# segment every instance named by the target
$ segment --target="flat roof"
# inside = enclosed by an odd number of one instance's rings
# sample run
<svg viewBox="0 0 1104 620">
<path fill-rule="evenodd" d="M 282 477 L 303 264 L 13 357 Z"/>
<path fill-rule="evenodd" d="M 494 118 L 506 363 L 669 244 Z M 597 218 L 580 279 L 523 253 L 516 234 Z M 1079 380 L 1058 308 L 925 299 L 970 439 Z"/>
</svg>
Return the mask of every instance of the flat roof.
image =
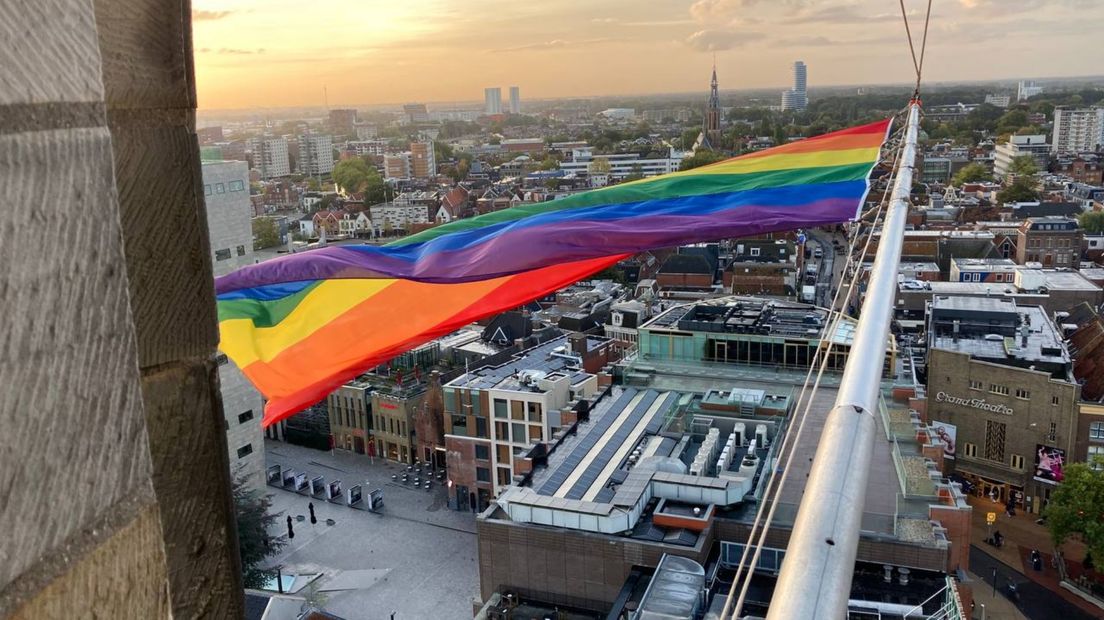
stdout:
<svg viewBox="0 0 1104 620">
<path fill-rule="evenodd" d="M 556 374 L 569 377 L 572 385 L 576 384 L 588 378 L 590 374 L 576 368 L 576 362 L 568 357 L 554 355 L 560 347 L 569 347 L 567 336 L 560 336 L 540 345 L 520 352 L 509 360 L 497 366 L 483 367 L 466 373 L 447 383 L 447 387 L 457 387 L 480 390 L 497 388 L 517 391 L 544 392 L 535 381 L 522 383 L 521 379 L 523 371 L 534 371 L 547 377 Z"/>
<path fill-rule="evenodd" d="M 991 328 L 994 333 L 980 333 L 975 329 L 962 331 L 957 337 L 944 326 L 936 331 L 935 326 L 929 327 L 931 347 L 963 353 L 982 360 L 1006 360 L 1011 358 L 1031 362 L 1042 362 L 1054 364 L 1069 364 L 1071 359 L 1059 332 L 1043 309 L 1037 306 L 1017 306 L 1012 299 L 989 297 L 951 297 L 937 296 L 933 299 L 930 320 L 933 322 L 940 318 L 940 311 L 953 311 L 952 317 L 968 317 L 969 313 L 979 313 L 979 319 L 999 322 Z M 1012 336 L 1007 333 L 1009 329 L 1014 330 Z M 1024 342 L 1024 326 L 1027 337 Z"/>
</svg>

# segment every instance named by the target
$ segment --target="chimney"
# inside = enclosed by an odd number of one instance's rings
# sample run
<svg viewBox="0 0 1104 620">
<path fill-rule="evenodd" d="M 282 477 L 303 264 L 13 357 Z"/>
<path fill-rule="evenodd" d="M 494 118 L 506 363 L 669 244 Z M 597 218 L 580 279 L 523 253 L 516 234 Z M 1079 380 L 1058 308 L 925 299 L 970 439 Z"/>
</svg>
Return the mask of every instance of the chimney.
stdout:
<svg viewBox="0 0 1104 620">
<path fill-rule="evenodd" d="M 585 357 L 586 353 L 586 335 L 582 333 L 574 332 L 569 335 L 570 351 L 581 357 Z"/>
<path fill-rule="evenodd" d="M 1021 347 L 1026 348 L 1028 343 L 1028 339 L 1029 329 L 1026 323 L 1021 326 Z"/>
<path fill-rule="evenodd" d="M 957 318 L 953 322 L 953 340 L 956 344 L 958 341 L 960 329 L 960 322 Z"/>
</svg>

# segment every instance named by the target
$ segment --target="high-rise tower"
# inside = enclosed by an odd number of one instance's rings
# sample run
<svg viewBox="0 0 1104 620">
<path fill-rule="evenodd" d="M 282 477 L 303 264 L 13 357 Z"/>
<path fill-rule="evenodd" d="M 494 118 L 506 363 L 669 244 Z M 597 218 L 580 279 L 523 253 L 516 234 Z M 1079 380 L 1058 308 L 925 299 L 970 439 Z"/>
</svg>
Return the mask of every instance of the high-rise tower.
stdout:
<svg viewBox="0 0 1104 620">
<path fill-rule="evenodd" d="M 705 111 L 703 123 L 703 134 L 702 145 L 711 148 L 719 148 L 721 141 L 720 116 L 721 114 L 719 102 L 718 85 L 715 63 L 714 64 L 712 74 L 710 95 L 707 107 Z"/>
<path fill-rule="evenodd" d="M 782 110 L 804 110 L 807 106 L 807 67 L 803 61 L 795 61 L 792 68 L 793 86 L 790 90 L 782 92 Z"/>
</svg>

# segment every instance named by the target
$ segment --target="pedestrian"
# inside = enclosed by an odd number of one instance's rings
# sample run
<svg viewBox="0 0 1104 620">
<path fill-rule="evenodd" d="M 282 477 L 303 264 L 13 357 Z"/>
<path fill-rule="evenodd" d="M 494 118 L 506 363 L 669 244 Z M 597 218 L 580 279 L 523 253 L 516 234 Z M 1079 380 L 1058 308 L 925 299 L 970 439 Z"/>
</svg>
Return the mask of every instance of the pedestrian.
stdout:
<svg viewBox="0 0 1104 620">
<path fill-rule="evenodd" d="M 288 536 L 289 540 L 294 538 L 293 522 L 292 517 L 288 514 L 287 519 Z"/>
<path fill-rule="evenodd" d="M 318 523 L 315 515 L 314 506 L 312 502 L 308 503 L 308 508 L 310 517 L 310 521 L 312 525 Z"/>
</svg>

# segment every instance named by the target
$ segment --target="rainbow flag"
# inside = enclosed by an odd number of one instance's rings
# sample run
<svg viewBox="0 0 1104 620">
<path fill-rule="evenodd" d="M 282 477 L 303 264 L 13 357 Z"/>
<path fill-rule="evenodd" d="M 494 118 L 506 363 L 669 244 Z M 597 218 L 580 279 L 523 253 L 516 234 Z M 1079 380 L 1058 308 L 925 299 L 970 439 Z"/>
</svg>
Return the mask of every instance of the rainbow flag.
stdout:
<svg viewBox="0 0 1104 620">
<path fill-rule="evenodd" d="M 889 129 L 889 119 L 722 161 L 708 166 L 572 195 L 559 200 L 520 206 L 439 226 L 384 246 L 354 245 L 332 246 L 252 265 L 216 280 L 222 351 L 232 358 L 268 400 L 263 423 L 267 426 L 320 400 L 349 379 L 401 353 L 472 322 L 539 298 L 643 250 L 847 221 L 857 216 L 869 186 L 868 179 Z"/>
</svg>

